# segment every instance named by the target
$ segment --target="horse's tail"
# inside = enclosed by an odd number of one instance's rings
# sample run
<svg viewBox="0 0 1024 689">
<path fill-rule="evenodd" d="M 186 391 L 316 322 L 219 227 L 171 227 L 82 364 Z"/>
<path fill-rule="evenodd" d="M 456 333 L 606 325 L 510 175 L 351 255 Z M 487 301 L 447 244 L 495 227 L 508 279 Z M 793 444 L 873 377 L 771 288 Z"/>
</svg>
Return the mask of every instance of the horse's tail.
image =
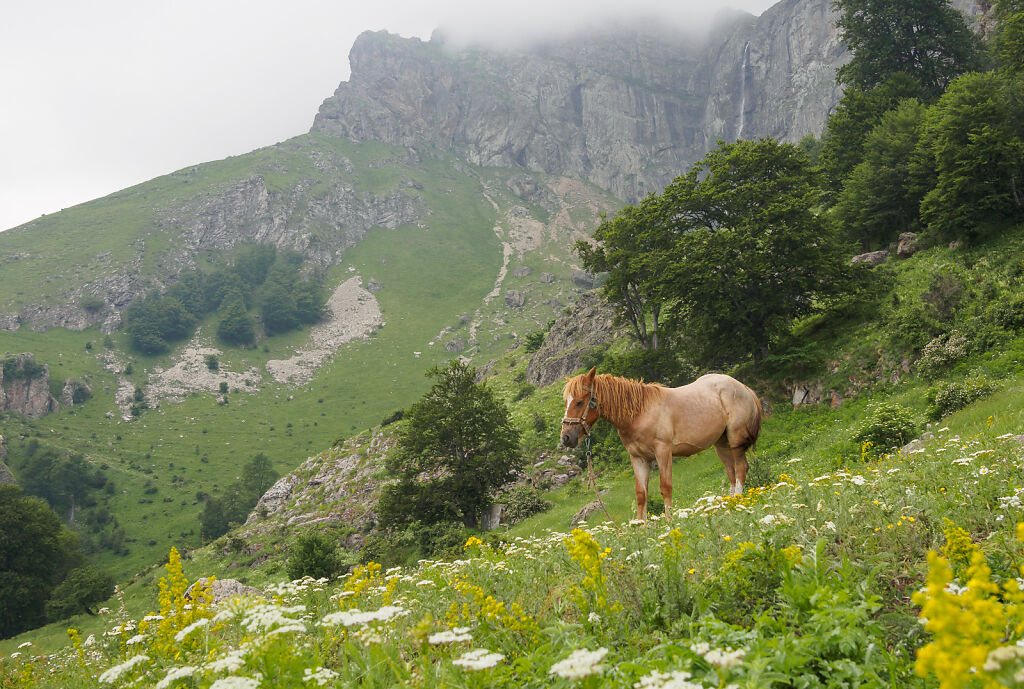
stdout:
<svg viewBox="0 0 1024 689">
<path fill-rule="evenodd" d="M 746 436 L 742 444 L 743 451 L 754 447 L 760 433 L 763 413 L 762 406 L 759 396 L 753 390 L 746 386 L 744 386 L 754 399 L 756 409 L 756 413 L 752 417 L 748 419 L 746 431 Z"/>
</svg>

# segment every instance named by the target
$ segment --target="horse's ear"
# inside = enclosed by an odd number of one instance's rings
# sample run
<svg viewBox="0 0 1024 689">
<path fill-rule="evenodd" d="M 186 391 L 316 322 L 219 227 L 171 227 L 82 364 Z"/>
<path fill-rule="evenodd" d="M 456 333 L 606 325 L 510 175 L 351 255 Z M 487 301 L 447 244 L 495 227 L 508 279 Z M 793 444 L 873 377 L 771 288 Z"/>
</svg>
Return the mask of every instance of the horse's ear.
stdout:
<svg viewBox="0 0 1024 689">
<path fill-rule="evenodd" d="M 596 372 L 596 366 L 595 366 L 590 369 L 591 370 L 587 373 L 586 378 L 591 381 L 594 379 Z"/>
</svg>

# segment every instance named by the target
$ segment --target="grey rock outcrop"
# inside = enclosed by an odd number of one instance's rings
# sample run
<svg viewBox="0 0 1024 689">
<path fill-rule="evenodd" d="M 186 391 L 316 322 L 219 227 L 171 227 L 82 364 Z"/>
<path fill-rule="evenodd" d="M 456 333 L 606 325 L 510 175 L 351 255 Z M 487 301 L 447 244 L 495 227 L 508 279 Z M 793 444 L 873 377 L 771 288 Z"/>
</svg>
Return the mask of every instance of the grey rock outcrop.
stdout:
<svg viewBox="0 0 1024 689">
<path fill-rule="evenodd" d="M 517 290 L 509 290 L 505 292 L 504 299 L 507 306 L 511 308 L 522 308 L 525 304 L 526 298 L 524 292 Z"/>
<path fill-rule="evenodd" d="M 597 293 L 591 292 L 580 296 L 569 315 L 557 320 L 547 334 L 541 347 L 533 354 L 527 367 L 526 376 L 529 383 L 536 385 L 547 385 L 581 367 L 583 356 L 593 348 L 607 344 L 615 333 L 614 313 L 610 307 L 603 303 Z"/>
<path fill-rule="evenodd" d="M 235 579 L 215 579 L 211 582 L 208 577 L 202 577 L 188 587 L 184 594 L 185 599 L 191 600 L 193 592 L 197 586 L 209 587 L 212 598 L 212 603 L 217 604 L 235 597 L 263 597 L 263 592 L 255 587 L 249 586 Z"/>
<path fill-rule="evenodd" d="M 874 267 L 883 263 L 888 259 L 889 253 L 887 250 L 880 250 L 878 251 L 868 252 L 851 257 L 850 265 L 865 264 L 870 267 Z"/>
<path fill-rule="evenodd" d="M 723 13 L 711 33 L 701 38 L 662 28 L 616 26 L 608 30 L 503 52 L 476 47 L 454 48 L 439 31 L 428 43 L 380 32 L 361 34 L 350 52 L 351 75 L 321 107 L 312 129 L 358 141 L 374 140 L 402 146 L 433 145 L 479 165 L 509 166 L 585 179 L 629 201 L 660 189 L 723 139 L 773 137 L 794 142 L 807 134 L 819 134 L 841 92 L 834 79 L 835 69 L 848 58 L 836 31 L 829 0 L 784 0 L 757 17 L 741 12 Z M 529 199 L 533 188 L 519 176 L 509 183 L 515 194 Z"/>
<path fill-rule="evenodd" d="M 0 411 L 9 411 L 18 413 L 31 418 L 39 418 L 58 409 L 58 401 L 49 393 L 49 366 L 35 363 L 30 353 L 24 353 L 5 358 L 0 369 Z"/>
<path fill-rule="evenodd" d="M 910 232 L 904 232 L 899 235 L 898 244 L 896 255 L 901 258 L 907 258 L 915 254 L 920 249 L 917 234 Z"/>
</svg>

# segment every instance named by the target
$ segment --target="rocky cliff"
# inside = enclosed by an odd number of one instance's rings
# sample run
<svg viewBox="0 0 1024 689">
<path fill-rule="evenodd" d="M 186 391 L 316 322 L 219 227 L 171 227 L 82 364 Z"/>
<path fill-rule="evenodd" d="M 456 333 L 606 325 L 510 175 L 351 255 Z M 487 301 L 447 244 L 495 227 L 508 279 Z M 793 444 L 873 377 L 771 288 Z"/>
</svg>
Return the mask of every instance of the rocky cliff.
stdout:
<svg viewBox="0 0 1024 689">
<path fill-rule="evenodd" d="M 837 34 L 829 0 L 783 0 L 759 17 L 740 13 L 724 14 L 711 33 L 700 38 L 651 28 L 616 30 L 502 52 L 474 47 L 451 49 L 439 32 L 428 43 L 380 32 L 362 34 L 350 51 L 351 75 L 321 107 L 312 129 L 359 141 L 372 140 L 410 146 L 426 144 L 453 150 L 474 165 L 513 166 L 585 179 L 630 201 L 662 187 L 721 140 L 770 136 L 793 142 L 807 134 L 819 134 L 840 93 L 834 81 L 835 68 L 847 58 Z"/>
<path fill-rule="evenodd" d="M 49 392 L 49 367 L 36 363 L 30 354 L 26 353 L 6 357 L 0 370 L 0 412 L 16 412 L 32 418 L 38 418 L 59 408 L 57 401 Z"/>
</svg>

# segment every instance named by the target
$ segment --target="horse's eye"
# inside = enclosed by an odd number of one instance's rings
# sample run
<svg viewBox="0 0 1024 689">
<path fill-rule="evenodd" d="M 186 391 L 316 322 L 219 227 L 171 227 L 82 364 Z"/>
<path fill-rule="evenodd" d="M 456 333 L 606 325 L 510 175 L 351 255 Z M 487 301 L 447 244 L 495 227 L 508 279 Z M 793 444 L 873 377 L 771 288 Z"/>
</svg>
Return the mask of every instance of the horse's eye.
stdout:
<svg viewBox="0 0 1024 689">
<path fill-rule="evenodd" d="M 580 400 L 575 403 L 577 407 L 578 406 L 582 404 L 584 403 L 582 402 L 584 401 Z"/>
</svg>

